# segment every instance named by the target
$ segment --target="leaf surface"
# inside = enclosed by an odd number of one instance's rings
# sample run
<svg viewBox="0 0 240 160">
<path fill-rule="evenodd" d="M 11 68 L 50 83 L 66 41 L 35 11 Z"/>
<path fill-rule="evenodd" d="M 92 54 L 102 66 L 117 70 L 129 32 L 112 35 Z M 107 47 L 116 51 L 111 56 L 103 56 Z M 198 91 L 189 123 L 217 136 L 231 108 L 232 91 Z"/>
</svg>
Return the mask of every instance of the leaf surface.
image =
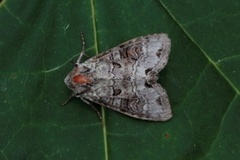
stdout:
<svg viewBox="0 0 240 160">
<path fill-rule="evenodd" d="M 76 1 L 47 1 L 33 0 L 29 1 L 17 0 L 2 0 L 0 4 L 0 99 L 0 125 L 1 129 L 0 144 L 0 159 L 119 159 L 232 159 L 240 159 L 239 123 L 240 107 L 240 48 L 239 41 L 240 29 L 240 2 L 236 0 L 226 1 L 190 1 L 164 0 L 158 1 L 154 0 L 144 1 L 137 0 L 123 1 Z M 165 69 L 159 75 L 159 83 L 167 90 L 173 112 L 173 118 L 166 122 L 151 122 L 134 119 L 107 109 L 102 109 L 104 120 L 104 128 L 100 123 L 97 114 L 86 104 L 79 99 L 73 99 L 64 107 L 58 105 L 66 101 L 71 92 L 62 81 L 73 66 L 69 62 L 76 59 L 82 48 L 80 35 L 80 31 L 84 32 L 87 48 L 86 52 L 89 57 L 102 52 L 130 39 L 140 36 L 156 33 L 167 33 L 173 42 L 169 62 Z M 85 56 L 85 60 L 89 58 Z"/>
</svg>

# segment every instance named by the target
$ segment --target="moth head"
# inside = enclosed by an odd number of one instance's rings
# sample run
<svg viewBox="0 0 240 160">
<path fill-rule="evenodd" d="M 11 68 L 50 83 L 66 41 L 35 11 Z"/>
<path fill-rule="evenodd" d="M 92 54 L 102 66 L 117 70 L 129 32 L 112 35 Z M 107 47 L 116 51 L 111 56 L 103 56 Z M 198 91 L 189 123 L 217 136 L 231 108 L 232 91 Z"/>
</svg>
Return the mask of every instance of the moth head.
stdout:
<svg viewBox="0 0 240 160">
<path fill-rule="evenodd" d="M 77 63 L 74 65 L 74 69 L 68 74 L 64 80 L 65 83 L 68 87 L 70 89 L 76 93 L 83 92 L 83 90 L 86 90 L 86 86 L 87 86 L 93 82 L 93 78 L 91 76 L 88 72 L 90 69 L 81 65 L 82 64 Z"/>
</svg>

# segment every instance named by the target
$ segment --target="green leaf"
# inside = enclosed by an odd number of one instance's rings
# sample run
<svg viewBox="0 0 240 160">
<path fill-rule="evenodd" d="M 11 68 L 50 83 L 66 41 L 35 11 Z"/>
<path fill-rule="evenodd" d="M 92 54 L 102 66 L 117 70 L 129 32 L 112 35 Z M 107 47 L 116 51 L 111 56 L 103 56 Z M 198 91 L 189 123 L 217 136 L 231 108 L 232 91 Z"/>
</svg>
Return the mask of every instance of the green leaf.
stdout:
<svg viewBox="0 0 240 160">
<path fill-rule="evenodd" d="M 115 159 L 167 159 L 240 159 L 240 153 L 240 118 L 240 47 L 239 43 L 240 27 L 240 4 L 239 0 L 223 1 L 180 1 L 175 0 L 147 1 L 134 0 L 124 1 L 79 1 L 75 0 L 69 1 L 56 0 L 50 1 L 33 0 L 29 1 L 19 0 L 1 0 L 0 5 L 0 100 L 0 125 L 1 129 L 0 142 L 0 159 Z M 104 118 L 104 128 L 101 124 L 96 113 L 86 104 L 79 99 L 75 98 L 64 107 L 58 105 L 66 101 L 71 92 L 62 81 L 73 66 L 69 62 L 76 59 L 82 48 L 80 35 L 80 31 L 84 32 L 87 45 L 87 54 L 91 57 L 132 38 L 139 36 L 162 32 L 168 34 L 172 41 L 172 49 L 168 65 L 159 75 L 159 82 L 168 92 L 173 112 L 173 118 L 166 122 L 151 122 L 134 119 L 104 108 L 102 110 Z"/>
</svg>

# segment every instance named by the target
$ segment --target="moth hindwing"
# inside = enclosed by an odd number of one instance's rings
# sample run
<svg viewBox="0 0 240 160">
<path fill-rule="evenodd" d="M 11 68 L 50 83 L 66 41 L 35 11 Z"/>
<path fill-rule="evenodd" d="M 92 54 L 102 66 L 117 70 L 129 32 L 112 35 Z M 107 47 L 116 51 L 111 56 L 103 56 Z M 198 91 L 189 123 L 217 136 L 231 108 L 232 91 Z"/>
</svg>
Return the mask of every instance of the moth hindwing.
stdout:
<svg viewBox="0 0 240 160">
<path fill-rule="evenodd" d="M 160 34 L 156 34 L 138 37 L 123 43 L 107 51 L 97 55 L 81 63 L 81 59 L 84 53 L 85 43 L 82 35 L 83 43 L 83 49 L 72 71 L 67 76 L 64 81 L 73 92 L 72 96 L 80 97 L 84 102 L 93 102 L 132 117 L 144 120 L 157 121 L 166 121 L 172 117 L 172 113 L 167 93 L 157 82 L 157 75 L 167 64 L 170 52 L 171 44 L 170 40 L 166 34 L 162 33 Z"/>
</svg>

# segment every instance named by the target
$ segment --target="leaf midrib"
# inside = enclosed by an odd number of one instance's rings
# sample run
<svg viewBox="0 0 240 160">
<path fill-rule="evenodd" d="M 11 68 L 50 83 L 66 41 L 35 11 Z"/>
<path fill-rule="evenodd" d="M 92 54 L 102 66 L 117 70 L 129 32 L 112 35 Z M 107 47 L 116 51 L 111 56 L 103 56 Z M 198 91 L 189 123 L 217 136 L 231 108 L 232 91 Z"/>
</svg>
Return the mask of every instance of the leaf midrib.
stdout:
<svg viewBox="0 0 240 160">
<path fill-rule="evenodd" d="M 102 119 L 103 127 L 102 125 L 103 133 L 104 149 L 105 160 L 108 160 L 108 152 L 107 137 L 106 124 L 105 111 L 104 107 L 101 107 Z M 97 55 L 99 52 L 99 50 L 97 40 L 97 31 L 96 27 L 97 28 L 96 24 L 95 11 L 94 4 L 93 0 L 91 0 L 91 9 L 93 25 L 94 41 L 94 47 Z"/>
</svg>

